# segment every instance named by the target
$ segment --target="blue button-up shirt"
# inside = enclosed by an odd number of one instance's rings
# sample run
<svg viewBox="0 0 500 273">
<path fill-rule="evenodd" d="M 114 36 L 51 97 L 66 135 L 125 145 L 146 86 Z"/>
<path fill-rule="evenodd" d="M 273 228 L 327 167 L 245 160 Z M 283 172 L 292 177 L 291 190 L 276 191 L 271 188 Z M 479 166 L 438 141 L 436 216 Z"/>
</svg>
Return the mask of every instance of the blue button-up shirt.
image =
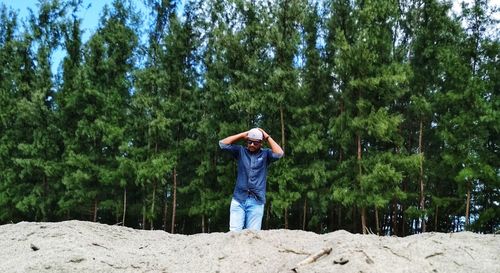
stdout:
<svg viewBox="0 0 500 273">
<path fill-rule="evenodd" d="M 240 145 L 226 144 L 219 142 L 219 145 L 222 150 L 230 151 L 233 156 L 238 162 L 236 185 L 233 194 L 233 198 L 243 204 L 247 197 L 252 196 L 256 199 L 259 204 L 264 204 L 265 202 L 267 175 L 267 168 L 269 164 L 277 160 L 284 155 L 273 153 L 271 149 L 265 148 L 261 148 L 258 152 L 252 153 L 246 148 Z"/>
</svg>

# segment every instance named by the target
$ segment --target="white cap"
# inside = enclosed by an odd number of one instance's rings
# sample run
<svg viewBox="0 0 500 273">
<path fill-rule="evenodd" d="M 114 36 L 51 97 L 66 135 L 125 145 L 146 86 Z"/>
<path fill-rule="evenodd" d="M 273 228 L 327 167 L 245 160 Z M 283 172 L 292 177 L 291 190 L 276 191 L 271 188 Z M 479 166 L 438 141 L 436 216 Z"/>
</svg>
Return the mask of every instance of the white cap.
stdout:
<svg viewBox="0 0 500 273">
<path fill-rule="evenodd" d="M 255 140 L 262 140 L 263 138 L 263 134 L 258 128 L 254 128 L 249 131 L 248 132 L 248 138 Z"/>
</svg>

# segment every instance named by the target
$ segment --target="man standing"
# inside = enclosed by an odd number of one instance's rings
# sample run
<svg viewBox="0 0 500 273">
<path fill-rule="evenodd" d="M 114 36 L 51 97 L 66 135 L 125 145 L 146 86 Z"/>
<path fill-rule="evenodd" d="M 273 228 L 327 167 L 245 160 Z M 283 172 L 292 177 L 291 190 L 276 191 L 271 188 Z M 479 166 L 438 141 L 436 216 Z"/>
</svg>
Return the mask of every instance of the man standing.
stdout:
<svg viewBox="0 0 500 273">
<path fill-rule="evenodd" d="M 227 137 L 219 141 L 219 145 L 221 149 L 231 152 L 233 156 L 238 162 L 236 184 L 234 190 L 230 208 L 230 231 L 238 231 L 245 229 L 260 230 L 264 211 L 265 197 L 266 193 L 267 169 L 269 164 L 281 158 L 284 154 L 282 148 L 263 130 L 259 128 L 253 128 L 251 130 Z M 234 145 L 235 142 L 242 139 L 246 141 L 246 147 L 239 145 Z M 266 148 L 262 148 L 263 141 L 267 141 L 271 149 Z"/>
</svg>

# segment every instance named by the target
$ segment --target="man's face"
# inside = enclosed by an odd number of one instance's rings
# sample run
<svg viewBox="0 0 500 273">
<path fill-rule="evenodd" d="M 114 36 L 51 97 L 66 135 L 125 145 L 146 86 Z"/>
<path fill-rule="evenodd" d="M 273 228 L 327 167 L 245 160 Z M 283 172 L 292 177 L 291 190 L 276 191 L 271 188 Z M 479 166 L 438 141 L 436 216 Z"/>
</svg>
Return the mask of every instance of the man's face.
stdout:
<svg viewBox="0 0 500 273">
<path fill-rule="evenodd" d="M 260 140 L 251 139 L 247 139 L 247 149 L 251 152 L 255 152 L 260 150 L 262 143 L 262 141 Z"/>
</svg>

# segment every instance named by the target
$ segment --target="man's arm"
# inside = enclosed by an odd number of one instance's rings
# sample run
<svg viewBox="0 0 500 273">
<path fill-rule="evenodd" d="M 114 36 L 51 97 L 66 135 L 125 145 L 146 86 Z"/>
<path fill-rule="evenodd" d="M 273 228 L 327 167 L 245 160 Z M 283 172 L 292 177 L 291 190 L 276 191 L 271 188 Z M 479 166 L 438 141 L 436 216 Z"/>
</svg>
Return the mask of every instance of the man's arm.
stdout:
<svg viewBox="0 0 500 273">
<path fill-rule="evenodd" d="M 271 148 L 272 152 L 281 156 L 285 155 L 283 150 L 278 143 L 274 141 L 270 135 L 266 133 L 263 129 L 259 128 L 259 129 L 263 134 L 264 140 L 266 140 Z"/>
<path fill-rule="evenodd" d="M 220 143 L 227 144 L 232 144 L 237 141 L 241 139 L 245 139 L 247 136 L 248 132 L 247 131 L 236 134 L 225 138 L 221 140 L 220 139 Z"/>
<path fill-rule="evenodd" d="M 219 146 L 222 150 L 229 151 L 230 151 L 234 158 L 237 159 L 239 156 L 241 148 L 241 146 L 237 145 L 231 145 L 235 142 L 243 138 L 243 139 L 247 137 L 247 132 L 243 132 L 238 134 L 227 137 L 219 141 Z"/>
</svg>

